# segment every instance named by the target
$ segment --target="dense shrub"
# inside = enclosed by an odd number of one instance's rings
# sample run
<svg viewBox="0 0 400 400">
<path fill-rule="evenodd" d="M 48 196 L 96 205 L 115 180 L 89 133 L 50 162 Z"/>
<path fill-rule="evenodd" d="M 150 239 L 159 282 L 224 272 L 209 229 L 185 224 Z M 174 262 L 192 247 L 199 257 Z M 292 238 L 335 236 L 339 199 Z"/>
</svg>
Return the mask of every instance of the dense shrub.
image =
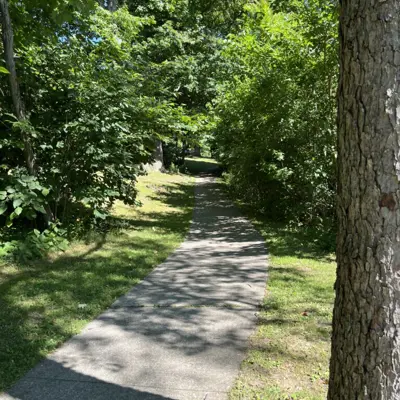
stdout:
<svg viewBox="0 0 400 400">
<path fill-rule="evenodd" d="M 231 189 L 247 203 L 262 212 L 279 219 L 289 219 L 301 223 L 321 225 L 328 221 L 331 226 L 334 213 L 335 169 L 335 94 L 337 75 L 336 44 L 336 8 L 333 2 L 291 2 L 279 10 L 274 9 L 265 0 L 256 5 L 249 6 L 240 33 L 230 37 L 230 44 L 225 54 L 231 65 L 232 76 L 222 84 L 215 105 L 217 127 L 213 144 L 220 159 L 228 170 L 226 177 Z"/>
</svg>

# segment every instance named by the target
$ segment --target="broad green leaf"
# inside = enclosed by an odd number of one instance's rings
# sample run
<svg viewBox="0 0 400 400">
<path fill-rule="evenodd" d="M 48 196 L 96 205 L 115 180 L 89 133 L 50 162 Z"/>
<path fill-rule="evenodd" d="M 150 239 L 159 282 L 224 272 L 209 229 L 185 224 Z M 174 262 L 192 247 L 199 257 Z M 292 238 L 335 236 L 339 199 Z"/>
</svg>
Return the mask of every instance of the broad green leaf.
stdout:
<svg viewBox="0 0 400 400">
<path fill-rule="evenodd" d="M 8 208 L 6 203 L 2 202 L 4 203 L 0 203 L 0 215 L 4 214 L 5 210 L 6 212 Z"/>
<path fill-rule="evenodd" d="M 14 200 L 13 203 L 13 207 L 16 208 L 20 206 L 23 202 L 23 200 L 19 198 L 18 198 Z"/>
<path fill-rule="evenodd" d="M 105 219 L 107 215 L 98 211 L 99 210 L 94 210 L 94 216 L 97 218 L 103 219 L 104 220 Z"/>
<path fill-rule="evenodd" d="M 40 212 L 44 214 L 46 214 L 46 212 L 43 206 L 44 205 L 38 204 L 33 204 L 33 206 L 35 210 Z"/>
<path fill-rule="evenodd" d="M 22 213 L 23 209 L 21 207 L 17 207 L 14 211 L 14 213 L 18 216 Z"/>
</svg>

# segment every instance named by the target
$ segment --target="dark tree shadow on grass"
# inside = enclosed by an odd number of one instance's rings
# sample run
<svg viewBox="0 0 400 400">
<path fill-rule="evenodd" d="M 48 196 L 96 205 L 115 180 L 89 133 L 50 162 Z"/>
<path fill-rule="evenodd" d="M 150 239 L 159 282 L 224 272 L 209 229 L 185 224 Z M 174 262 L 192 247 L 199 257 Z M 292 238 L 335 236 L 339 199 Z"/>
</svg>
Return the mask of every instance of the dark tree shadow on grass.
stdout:
<svg viewBox="0 0 400 400">
<path fill-rule="evenodd" d="M 110 257 L 87 253 L 81 256 L 61 256 L 55 262 L 45 261 L 28 266 L 21 266 L 20 272 L 0 285 L 0 388 L 7 387 L 41 359 L 43 353 L 52 350 L 72 335 L 70 324 L 75 321 L 92 319 L 144 277 L 165 258 L 154 253 L 155 248 L 162 255 L 166 248 L 157 241 L 143 240 L 138 244 L 134 245 L 137 252 L 132 256 L 128 253 L 118 252 L 119 246 L 129 246 L 130 241 L 128 237 L 107 245 L 115 246 Z"/>
<path fill-rule="evenodd" d="M 182 362 L 175 363 L 175 375 L 194 383 L 205 375 L 212 381 L 214 369 L 225 373 L 230 364 L 231 357 L 238 357 L 246 346 L 243 331 L 248 332 L 253 326 L 256 308 L 251 298 L 246 298 L 244 293 L 254 293 L 250 287 L 265 284 L 265 249 L 259 236 L 224 198 L 216 198 L 216 204 L 210 204 L 206 197 L 200 196 L 189 236 L 190 245 L 188 249 L 181 248 L 175 253 L 142 283 L 124 297 L 125 301 L 104 313 L 86 329 L 28 374 L 48 381 L 58 373 L 67 380 L 70 374 L 80 373 L 80 358 L 88 361 L 87 368 L 93 368 L 93 377 L 101 382 L 103 374 L 113 374 L 116 380 L 125 374 L 135 382 L 153 379 L 153 386 L 158 382 L 149 371 L 153 366 L 175 357 Z M 0 288 L 5 307 L 5 314 L 12 311 L 18 314 L 10 331 L 9 346 L 21 362 L 9 383 L 40 358 L 40 354 L 57 346 L 69 336 L 68 323 L 60 324 L 59 320 L 67 315 L 76 320 L 78 315 L 84 321 L 91 319 L 102 310 L 127 287 L 148 273 L 153 263 L 148 260 L 149 250 L 160 250 L 164 244 L 149 239 L 133 245 L 137 254 L 132 261 L 130 253 L 118 251 L 120 247 L 129 247 L 129 238 L 122 231 L 97 250 L 82 257 L 65 256 L 45 266 L 38 266 L 29 280 L 24 276 L 18 276 L 7 286 Z M 39 306 L 25 308 L 14 301 L 11 291 L 25 289 L 27 297 L 45 296 L 47 305 L 57 305 L 55 309 L 42 310 Z M 172 215 L 153 218 L 150 214 L 141 224 L 167 230 L 181 228 L 181 222 Z M 220 297 L 219 287 L 225 287 L 222 300 L 231 299 L 243 300 L 242 310 L 214 306 Z M 161 299 L 188 300 L 195 306 L 177 309 L 173 307 L 158 308 L 159 295 Z M 151 303 L 157 307 L 137 307 L 128 300 L 132 292 L 134 300 L 151 292 Z M 19 341 L 25 348 L 13 348 L 11 337 L 16 328 L 17 319 L 25 324 L 18 333 Z M 32 311 L 37 312 L 36 337 L 32 338 L 32 326 L 26 322 L 33 317 Z M 111 350 L 122 340 L 130 341 L 116 356 Z M 29 362 L 21 360 L 23 352 L 31 355 Z M 174 218 L 176 224 L 172 227 L 163 218 Z M 113 246 L 112 254 L 102 254 L 107 247 Z M 54 343 L 46 347 L 43 343 L 43 338 Z M 134 229 L 142 229 L 137 221 L 133 221 Z M 204 240 L 210 240 L 214 246 L 206 247 Z M 161 349 L 163 356 L 154 351 L 154 347 Z M 59 372 L 54 360 L 63 367 Z M 66 351 L 69 345 L 74 347 L 75 351 Z M 141 361 L 147 362 L 146 367 L 141 369 Z M 226 244 L 219 249 L 218 240 Z M 202 374 L 197 370 L 199 358 Z M 167 278 L 165 273 L 167 269 L 172 271 Z M 135 359 L 143 349 L 146 353 Z M 214 184 L 210 183 L 210 190 L 215 190 Z M 218 268 L 210 268 L 209 261 Z M 165 374 L 165 369 L 161 368 L 159 374 Z M 190 360 L 190 368 L 184 363 Z M 161 381 L 169 378 L 160 376 Z M 166 197 L 163 201 L 171 201 Z"/>
<path fill-rule="evenodd" d="M 245 270 L 232 268 L 233 261 L 239 260 L 243 264 L 251 260 L 257 264 L 257 255 L 265 255 L 263 243 L 250 224 L 244 221 L 224 195 L 220 184 L 211 181 L 205 183 L 209 196 L 200 193 L 197 199 L 197 208 L 188 238 L 194 246 L 190 251 L 178 252 L 170 260 L 178 272 L 194 259 L 200 257 L 210 259 L 220 267 L 209 276 L 207 264 L 199 266 L 193 273 L 193 282 L 179 281 L 179 274 L 173 274 L 170 281 L 164 279 L 162 268 L 150 276 L 146 281 L 147 286 L 162 299 L 171 297 L 167 290 L 173 288 L 174 299 L 199 301 L 202 306 L 208 298 L 211 306 L 218 300 L 212 285 L 218 283 L 225 286 L 231 284 L 225 296 L 239 298 L 247 309 L 242 312 L 234 309 L 218 313 L 205 323 L 202 315 L 207 314 L 207 307 L 195 307 L 179 310 L 181 326 L 176 327 L 178 310 L 166 307 L 155 313 L 152 307 L 120 306 L 100 316 L 93 328 L 74 338 L 72 342 L 83 355 L 92 353 L 102 356 L 88 360 L 94 369 L 112 374 L 132 373 L 131 369 L 109 353 L 110 336 L 103 336 L 106 330 L 112 327 L 117 338 L 131 339 L 135 337 L 181 356 L 193 357 L 208 353 L 213 359 L 213 365 L 220 369 L 225 369 L 229 361 L 215 353 L 215 349 L 229 348 L 236 353 L 244 350 L 245 343 L 236 326 L 251 326 L 254 316 L 254 302 L 244 297 L 234 284 L 238 282 L 255 286 L 265 281 L 265 275 L 260 272 L 260 266 L 249 264 Z M 144 220 L 116 218 L 114 227 L 121 232 L 106 243 L 112 247 L 111 255 L 101 253 L 105 248 L 105 241 L 99 241 L 96 251 L 77 256 L 64 256 L 51 263 L 34 265 L 22 270 L 20 274 L 0 287 L 0 322 L 9 325 L 0 335 L 0 354 L 6 354 L 5 361 L 0 359 L 0 371 L 13 367 L 15 372 L 0 375 L 0 382 L 6 387 L 41 358 L 43 353 L 54 348 L 72 335 L 67 322 L 59 323 L 63 319 L 88 321 L 97 315 L 160 262 L 154 251 L 163 252 L 163 243 L 149 239 L 133 244 L 124 228 L 140 230 L 151 227 L 166 233 L 178 233 L 187 222 L 185 214 L 191 208 L 186 208 L 180 213 L 147 213 Z M 79 375 L 79 367 L 72 357 L 65 356 L 62 362 L 44 361 L 49 375 L 60 372 L 60 376 L 72 376 L 73 381 L 96 379 L 102 387 L 102 379 Z M 305 272 L 288 267 L 274 276 L 284 284 L 301 285 L 307 277 Z M 296 237 L 297 245 L 293 251 L 290 240 L 282 238 L 275 249 L 283 255 L 298 254 L 307 258 L 315 253 L 305 250 Z M 109 398 L 146 398 L 147 393 L 112 385 L 103 387 L 112 394 Z M 216 345 L 213 326 L 220 323 L 223 312 L 231 312 L 231 319 L 239 315 L 240 319 L 226 330 Z M 278 302 L 274 307 L 278 315 L 275 319 L 275 324 L 296 326 L 295 320 L 287 319 L 285 306 Z M 265 347 L 265 352 L 281 354 L 294 359 L 303 357 L 278 348 Z M 164 203 L 176 205 L 180 198 L 174 198 L 174 194 L 166 192 L 159 197 Z M 14 300 L 18 292 L 36 302 L 31 306 Z M 223 250 L 216 247 L 210 250 L 203 243 L 208 240 L 213 243 L 223 242 L 227 248 Z M 182 371 L 191 379 L 196 379 L 195 370 Z M 118 250 L 130 246 L 135 253 Z M 78 383 L 76 387 L 81 399 L 83 390 Z M 138 372 L 138 380 L 147 378 Z M 83 397 L 93 399 L 102 398 L 100 393 L 97 397 Z M 187 188 L 182 186 L 179 190 L 185 193 Z M 150 359 L 154 353 L 143 356 Z M 137 298 L 137 291 L 132 297 Z"/>
<path fill-rule="evenodd" d="M 204 176 L 211 175 L 218 176 L 222 173 L 222 169 L 220 165 L 210 158 L 208 162 L 206 158 L 197 159 L 189 157 L 185 159 L 185 163 L 184 165 L 188 173 L 195 176 Z"/>
<path fill-rule="evenodd" d="M 151 232 L 149 228 L 156 229 L 159 234 L 173 234 L 180 235 L 188 229 L 192 214 L 190 205 L 193 201 L 193 185 L 177 184 L 161 199 L 165 203 L 169 202 L 179 211 L 175 212 L 154 212 L 144 215 L 139 211 L 139 218 L 112 218 L 106 233 L 102 232 L 95 235 L 96 239 L 89 248 L 74 255 L 71 251 L 56 258 L 16 264 L 17 271 L 9 275 L 2 274 L 0 284 L 0 391 L 8 387 L 39 361 L 45 353 L 53 350 L 75 333 L 71 325 L 83 326 L 85 322 L 94 318 L 142 279 L 169 254 L 170 246 L 157 239 L 144 235 L 133 240 L 128 232 L 141 231 Z M 174 197 L 169 201 L 168 196 Z"/>
</svg>

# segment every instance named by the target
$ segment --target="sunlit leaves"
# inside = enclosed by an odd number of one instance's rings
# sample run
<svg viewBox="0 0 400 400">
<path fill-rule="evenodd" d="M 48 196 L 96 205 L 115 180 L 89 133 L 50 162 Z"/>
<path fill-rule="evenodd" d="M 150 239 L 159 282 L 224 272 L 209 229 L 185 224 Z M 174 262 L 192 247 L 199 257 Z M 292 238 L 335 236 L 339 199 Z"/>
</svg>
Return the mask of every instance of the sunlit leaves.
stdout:
<svg viewBox="0 0 400 400">
<path fill-rule="evenodd" d="M 332 1 L 314 1 L 306 2 L 293 0 L 272 8 L 270 2 L 262 1 L 246 6 L 247 15 L 241 31 L 230 37 L 230 45 L 224 50 L 224 56 L 231 61 L 232 75 L 221 83 L 216 104 L 216 126 L 215 146 L 222 160 L 229 169 L 228 182 L 248 204 L 276 218 L 290 218 L 297 222 L 320 224 L 322 220 L 332 218 L 334 207 L 335 90 L 337 75 L 336 9 Z"/>
<path fill-rule="evenodd" d="M 171 162 L 181 160 L 187 148 L 197 146 L 209 136 L 214 124 L 209 109 L 215 98 L 220 80 L 231 75 L 233 68 L 232 60 L 222 53 L 229 42 L 228 33 L 238 31 L 245 1 L 239 0 L 232 1 L 144 0 L 127 0 L 114 12 L 110 12 L 93 0 L 29 0 L 25 1 L 9 0 L 14 30 L 18 81 L 26 108 L 26 119 L 17 121 L 13 115 L 9 94 L 5 88 L 0 104 L 1 116 L 1 168 L 0 201 L 3 221 L 15 232 L 37 229 L 29 235 L 31 242 L 44 246 L 57 231 L 49 226 L 50 221 L 59 221 L 71 235 L 105 219 L 116 199 L 135 205 L 137 175 L 142 173 L 142 164 L 149 162 L 156 142 L 163 141 Z M 27 138 L 32 146 L 34 168 L 28 173 L 22 151 Z M 0 78 L 6 83 L 6 70 L 0 67 Z"/>
</svg>

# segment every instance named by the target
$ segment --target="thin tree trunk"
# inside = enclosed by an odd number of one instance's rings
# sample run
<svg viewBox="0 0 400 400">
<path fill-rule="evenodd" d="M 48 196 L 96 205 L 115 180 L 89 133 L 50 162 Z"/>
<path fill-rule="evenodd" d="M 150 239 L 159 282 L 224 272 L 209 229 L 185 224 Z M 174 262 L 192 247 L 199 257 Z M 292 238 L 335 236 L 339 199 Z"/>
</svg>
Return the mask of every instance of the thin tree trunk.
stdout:
<svg viewBox="0 0 400 400">
<path fill-rule="evenodd" d="M 113 12 L 117 10 L 118 3 L 117 0 L 108 0 L 108 7 L 107 7 L 110 12 Z"/>
<path fill-rule="evenodd" d="M 337 258 L 338 263 L 335 306 L 333 320 L 332 349 L 328 400 L 400 400 L 400 214 L 399 210 L 400 194 L 400 74 L 400 0 L 342 0 L 340 25 L 341 65 L 338 98 L 338 225 Z"/>
<path fill-rule="evenodd" d="M 14 54 L 14 44 L 13 29 L 8 6 L 8 0 L 0 0 L 0 12 L 2 31 L 2 36 L 4 51 L 4 58 L 7 70 L 9 71 L 9 81 L 11 96 L 16 117 L 20 122 L 27 121 L 24 103 L 21 96 L 17 75 Z M 23 130 L 21 133 L 24 146 L 23 152 L 24 152 L 25 161 L 29 174 L 34 176 L 36 175 L 35 154 L 29 137 Z M 46 218 L 47 222 L 52 221 L 53 219 L 52 213 L 49 205 L 45 204 L 46 214 Z"/>
<path fill-rule="evenodd" d="M 2 29 L 2 37 L 4 49 L 4 57 L 7 68 L 9 72 L 9 79 L 10 89 L 15 113 L 18 120 L 22 121 L 26 120 L 25 109 L 24 104 L 21 98 L 20 90 L 18 82 L 14 57 L 14 45 L 12 24 L 11 22 L 7 0 L 0 0 L 0 9 Z M 27 167 L 30 174 L 35 175 L 35 158 L 31 143 L 27 136 L 23 131 L 22 136 L 24 147 L 24 154 Z"/>
<path fill-rule="evenodd" d="M 200 146 L 195 146 L 194 148 L 193 155 L 199 157 L 201 157 L 201 150 Z"/>
</svg>

